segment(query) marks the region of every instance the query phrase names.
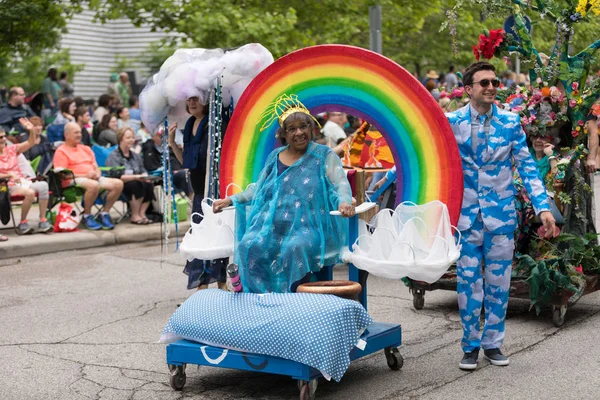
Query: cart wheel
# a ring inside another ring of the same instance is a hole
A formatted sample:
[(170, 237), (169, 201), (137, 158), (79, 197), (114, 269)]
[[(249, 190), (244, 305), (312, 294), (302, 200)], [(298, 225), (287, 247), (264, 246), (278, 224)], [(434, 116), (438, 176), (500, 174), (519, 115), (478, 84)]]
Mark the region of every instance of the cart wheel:
[(169, 365), (170, 376), (169, 377), (169, 383), (172, 388), (177, 391), (181, 391), (185, 385), (186, 381), (185, 365), (178, 366), (174, 365)]
[(404, 361), (402, 356), (397, 348), (385, 348), (384, 351), (388, 366), (392, 370), (401, 370)]
[(555, 326), (558, 327), (562, 326), (564, 323), (565, 317), (567, 310), (567, 305), (562, 305), (564, 306), (552, 306), (552, 321)]
[(420, 289), (415, 289), (413, 292), (413, 305), (416, 310), (421, 310), (424, 306), (424, 291)]
[(298, 387), (300, 390), (300, 400), (314, 400), (318, 384), (318, 379), (313, 379), (309, 381), (298, 380)]

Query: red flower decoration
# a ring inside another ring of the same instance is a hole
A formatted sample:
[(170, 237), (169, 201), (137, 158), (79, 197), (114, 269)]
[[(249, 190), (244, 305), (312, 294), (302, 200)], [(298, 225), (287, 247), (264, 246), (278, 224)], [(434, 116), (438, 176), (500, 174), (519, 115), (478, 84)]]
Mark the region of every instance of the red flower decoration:
[(477, 46), (472, 46), (473, 52), (475, 56), (476, 60), (480, 61), (480, 52)]
[(492, 59), (498, 47), (501, 45), (505, 38), (505, 33), (503, 29), (498, 29), (496, 30), (490, 30), (488, 35), (480, 34), (479, 39), (478, 45), (473, 47), (473, 51), (477, 60), (482, 56), (487, 59)]
[(572, 137), (577, 137), (579, 134), (579, 132), (575, 130), (572, 130)]
[(583, 270), (582, 265), (577, 266), (579, 267), (574, 267), (575, 270), (579, 273), (583, 274)]

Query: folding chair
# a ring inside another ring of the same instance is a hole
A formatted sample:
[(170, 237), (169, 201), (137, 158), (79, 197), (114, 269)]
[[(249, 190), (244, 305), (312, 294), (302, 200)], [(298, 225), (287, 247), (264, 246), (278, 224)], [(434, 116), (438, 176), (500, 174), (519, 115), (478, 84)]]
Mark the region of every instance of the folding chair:
[(46, 131), (47, 139), (51, 142), (53, 143), (58, 142), (64, 142), (64, 124), (58, 125), (57, 125), (52, 124), (47, 127)]
[[(8, 208), (10, 211), (10, 218), (12, 221), (14, 231), (18, 234), (18, 230), (17, 229), (18, 225), (14, 215), (13, 206), (17, 206), (21, 205), (25, 198), (24, 196), (20, 195), (9, 195), (8, 198)], [(0, 191), (4, 191), (8, 192), (8, 179), (0, 179)], [(46, 213), (46, 218), (48, 218), (50, 214), (50, 209), (49, 207)], [(38, 196), (36, 192), (36, 201), (38, 200)]]
[(82, 188), (67, 181), (66, 177), (71, 170), (62, 170), (58, 172), (51, 169), (48, 173), (48, 181), (50, 193), (50, 197), (48, 209), (51, 210), (60, 203), (65, 202), (74, 205), (81, 214), (81, 209), (77, 203), (79, 198), (82, 198), (85, 192)]

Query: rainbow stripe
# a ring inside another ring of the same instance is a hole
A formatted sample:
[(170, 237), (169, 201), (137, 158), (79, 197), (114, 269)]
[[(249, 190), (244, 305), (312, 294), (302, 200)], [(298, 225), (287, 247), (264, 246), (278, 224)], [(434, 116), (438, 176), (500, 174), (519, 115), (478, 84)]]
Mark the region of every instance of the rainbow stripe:
[(446, 118), (434, 99), (420, 83), (407, 71), (390, 59), (365, 49), (342, 45), (321, 45), (295, 51), (277, 60), (258, 75), (245, 90), (236, 107), (224, 138), (220, 176), (222, 197), (228, 184), (234, 182), (243, 187), (257, 180), (269, 154), (277, 145), (275, 138), (277, 122), (263, 132), (259, 130), (264, 121), (259, 118), (263, 110), (281, 94), (295, 94), (313, 114), (325, 111), (342, 111), (368, 120), (382, 133), (392, 151), (398, 172), (396, 202), (409, 201), (419, 204), (438, 199), (448, 206), (453, 224), (457, 223), (462, 202), (463, 180), (461, 161), (454, 135)]

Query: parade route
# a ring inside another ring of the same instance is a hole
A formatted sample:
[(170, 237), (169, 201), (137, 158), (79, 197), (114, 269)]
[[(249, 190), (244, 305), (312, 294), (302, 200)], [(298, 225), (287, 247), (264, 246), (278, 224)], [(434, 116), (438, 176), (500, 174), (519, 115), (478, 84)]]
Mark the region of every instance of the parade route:
[[(169, 388), (164, 345), (157, 342), (163, 327), (178, 304), (192, 293), (184, 289), (188, 278), (181, 273), (184, 262), (177, 253), (162, 257), (159, 242), (149, 242), (0, 260), (0, 398), (8, 400), (43, 399), (161, 399), (293, 399), (299, 397), (296, 383), (287, 377), (213, 368), (187, 367), (187, 384), (181, 393)], [(548, 309), (537, 317), (527, 301), (510, 300), (505, 348), (512, 365), (503, 368), (491, 366), (480, 357), (479, 367), (473, 374), (459, 370), (461, 331), (455, 294), (450, 292), (427, 292), (424, 310), (414, 311), (409, 291), (401, 282), (372, 278), (369, 282), (369, 311), (375, 320), (402, 324), (403, 344), (400, 350), (406, 361), (400, 371), (389, 371), (383, 354), (375, 354), (353, 363), (340, 383), (321, 381), (316, 394), (319, 399), (455, 399), (480, 398), (531, 399), (595, 399), (600, 388), (600, 350), (597, 345), (597, 333), (600, 326), (600, 293), (583, 297), (568, 313), (563, 328), (553, 327)], [(347, 272), (340, 267), (335, 277), (342, 280)]]

